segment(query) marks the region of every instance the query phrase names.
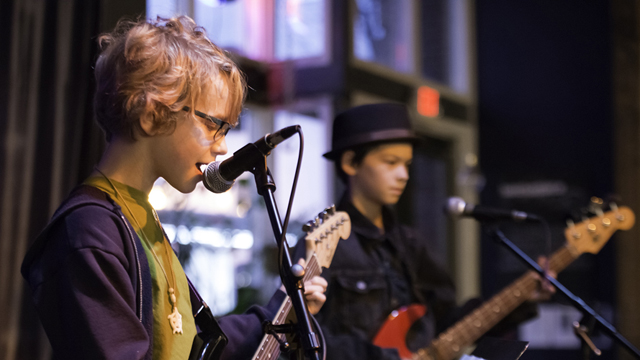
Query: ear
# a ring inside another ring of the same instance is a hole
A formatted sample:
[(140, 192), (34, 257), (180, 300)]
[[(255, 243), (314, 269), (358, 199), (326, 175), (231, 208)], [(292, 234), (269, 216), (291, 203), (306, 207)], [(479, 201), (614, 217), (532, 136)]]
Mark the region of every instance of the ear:
[(156, 135), (157, 131), (157, 129), (154, 122), (154, 118), (150, 112), (146, 112), (141, 115), (141, 116), (139, 120), (140, 128), (142, 131), (144, 136), (152, 136)]
[(357, 166), (355, 165), (353, 160), (355, 156), (355, 152), (351, 150), (347, 150), (341, 155), (340, 162), (342, 170), (349, 176), (353, 176), (356, 175), (357, 171)]

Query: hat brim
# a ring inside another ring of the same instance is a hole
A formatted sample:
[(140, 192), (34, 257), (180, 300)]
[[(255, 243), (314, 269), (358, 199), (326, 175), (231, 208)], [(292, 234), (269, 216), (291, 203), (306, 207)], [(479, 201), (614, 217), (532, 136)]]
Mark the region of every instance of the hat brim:
[(333, 161), (337, 160), (342, 153), (346, 151), (361, 146), (382, 143), (398, 142), (405, 143), (405, 142), (414, 144), (422, 140), (411, 131), (404, 129), (393, 129), (376, 132), (363, 134), (359, 136), (350, 137), (339, 143), (334, 145), (334, 148), (330, 151), (324, 154), (323, 157)]

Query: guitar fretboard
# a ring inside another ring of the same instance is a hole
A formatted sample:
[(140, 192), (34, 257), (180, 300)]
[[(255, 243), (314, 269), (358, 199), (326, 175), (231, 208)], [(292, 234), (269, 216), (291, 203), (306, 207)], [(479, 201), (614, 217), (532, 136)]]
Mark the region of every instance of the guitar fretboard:
[[(530, 297), (539, 286), (539, 281), (536, 272), (529, 271), (513, 283), (462, 319), (432, 342), (430, 348), (418, 351), (418, 358), (422, 360), (430, 360), (434, 354), (437, 360), (448, 360), (453, 359), (468, 346), (470, 346), (490, 329)], [(557, 273), (564, 269), (577, 258), (567, 244), (554, 253), (550, 259), (549, 268)]]
[[(265, 334), (256, 353), (253, 358), (253, 360), (275, 360), (279, 357), (280, 351), (280, 345), (273, 335)], [(274, 325), (279, 325), (285, 322), (292, 307), (291, 297), (287, 296), (271, 323)], [(316, 276), (321, 274), (322, 270), (320, 265), (319, 265), (315, 254), (308, 259), (307, 264), (303, 278), (305, 282)], [(285, 339), (285, 334), (279, 334), (280, 339)]]

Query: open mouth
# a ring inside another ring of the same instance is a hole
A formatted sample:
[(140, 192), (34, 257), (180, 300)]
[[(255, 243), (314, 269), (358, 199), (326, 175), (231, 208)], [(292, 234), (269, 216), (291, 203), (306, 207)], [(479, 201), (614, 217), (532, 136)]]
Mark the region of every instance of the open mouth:
[(198, 170), (202, 173), (204, 173), (205, 170), (208, 165), (207, 163), (196, 163), (195, 165)]

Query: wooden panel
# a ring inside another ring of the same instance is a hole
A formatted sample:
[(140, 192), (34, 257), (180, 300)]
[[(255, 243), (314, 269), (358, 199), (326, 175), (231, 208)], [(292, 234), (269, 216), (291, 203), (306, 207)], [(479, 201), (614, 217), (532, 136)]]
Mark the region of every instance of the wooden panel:
[[(640, 59), (639, 44), (640, 16), (637, 1), (615, 0), (612, 3), (613, 31), (613, 76), (615, 167), (616, 191), (620, 196), (623, 203), (638, 211), (640, 207)], [(636, 226), (629, 231), (617, 234), (617, 325), (618, 331), (637, 347), (640, 346), (640, 289), (637, 285), (640, 277), (640, 226)], [(627, 350), (620, 350), (620, 359), (632, 359), (634, 358)]]

